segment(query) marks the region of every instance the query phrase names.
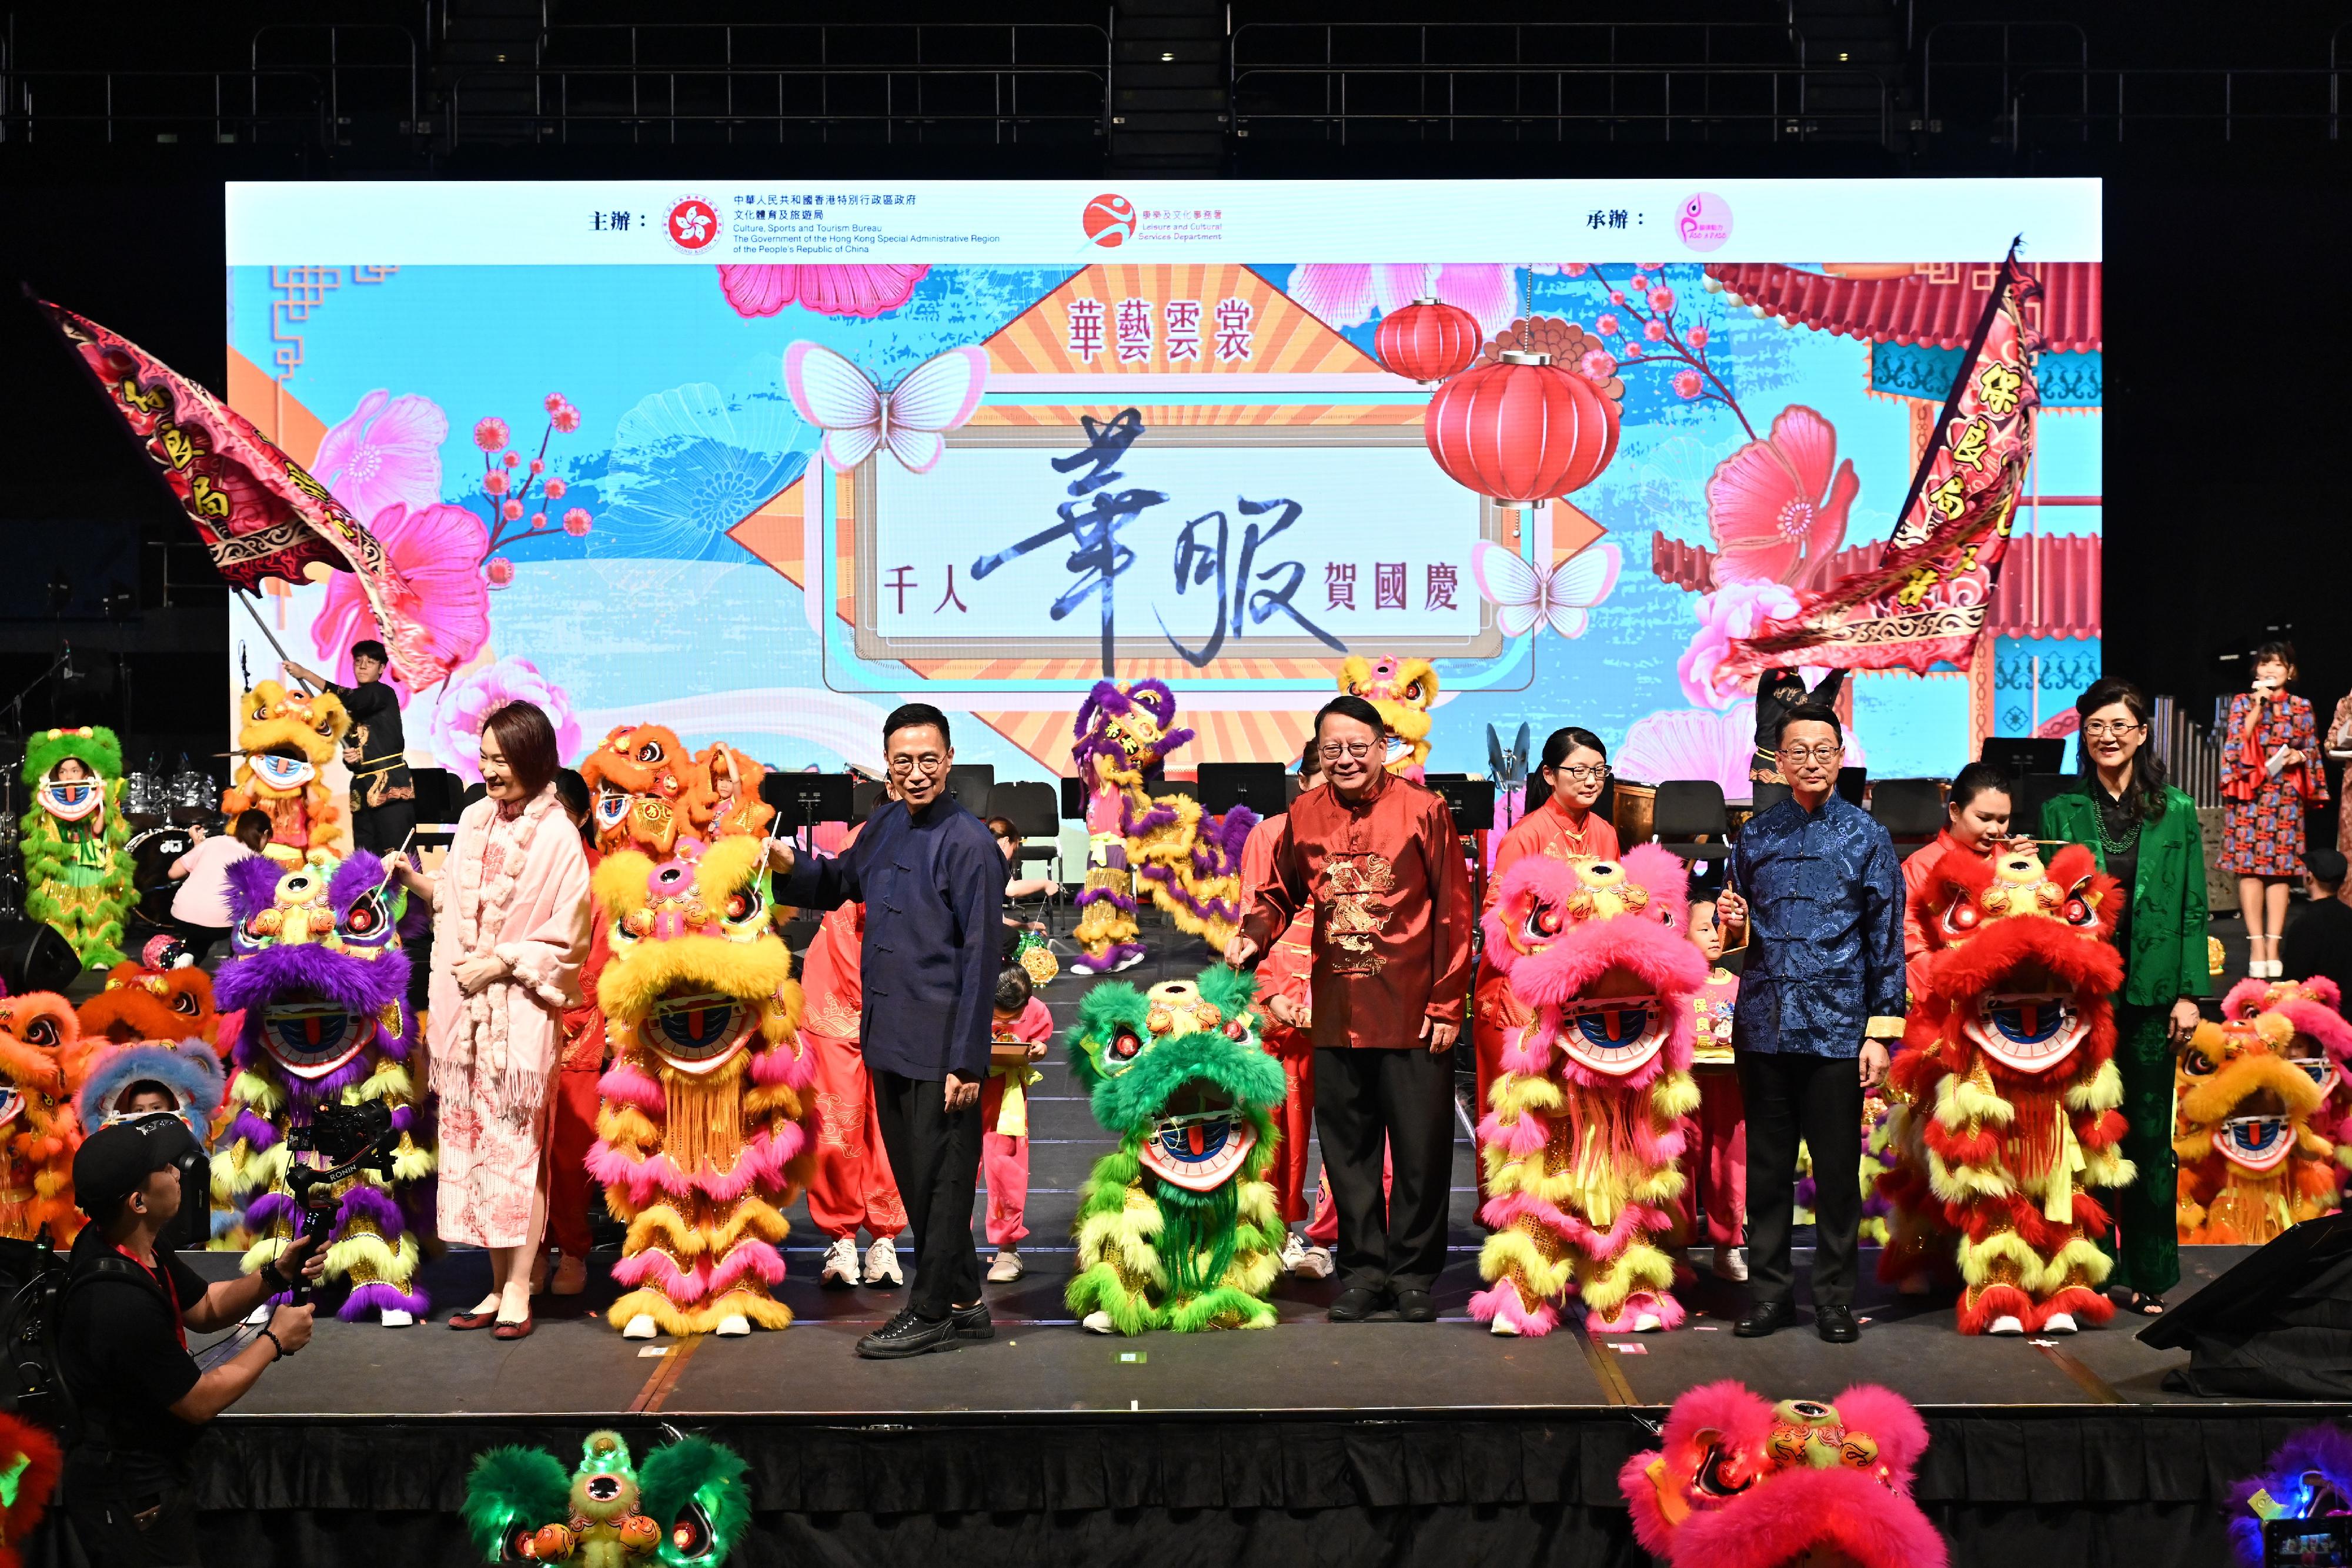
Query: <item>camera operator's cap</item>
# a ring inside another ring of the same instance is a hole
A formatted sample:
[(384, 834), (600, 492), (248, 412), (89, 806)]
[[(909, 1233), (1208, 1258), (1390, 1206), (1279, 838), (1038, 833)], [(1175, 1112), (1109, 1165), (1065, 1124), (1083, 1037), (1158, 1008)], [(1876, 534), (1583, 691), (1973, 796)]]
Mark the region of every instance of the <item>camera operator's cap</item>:
[(75, 1155), (72, 1170), (79, 1207), (92, 1219), (103, 1219), (155, 1172), (177, 1167), (192, 1156), (202, 1159), (202, 1152), (192, 1133), (177, 1115), (159, 1113), (109, 1124), (88, 1137)]
[(2347, 857), (2336, 850), (2324, 847), (2313, 847), (2303, 857), (2305, 868), (2319, 883), (2332, 884), (2341, 883), (2346, 878), (2347, 871)]

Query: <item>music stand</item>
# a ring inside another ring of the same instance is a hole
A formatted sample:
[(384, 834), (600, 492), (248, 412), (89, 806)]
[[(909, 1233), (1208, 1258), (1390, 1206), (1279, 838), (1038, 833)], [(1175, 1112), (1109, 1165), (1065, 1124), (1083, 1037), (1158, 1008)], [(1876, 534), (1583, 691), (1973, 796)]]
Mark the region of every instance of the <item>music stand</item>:
[(1465, 834), (1492, 829), (1495, 807), (1495, 786), (1491, 780), (1454, 774), (1425, 774), (1423, 784), (1445, 800), (1457, 832)]
[(847, 773), (768, 771), (761, 780), (760, 798), (776, 811), (773, 827), (778, 832), (792, 831), (825, 823), (847, 823), (853, 820), (856, 778)]
[(1999, 768), (2014, 779), (2032, 775), (2054, 775), (2063, 771), (2065, 745), (2063, 738), (2010, 737), (1988, 737), (1982, 743), (1979, 760)]
[(1287, 810), (1286, 769), (1281, 763), (1203, 763), (1197, 767), (1197, 783), (1203, 810), (1210, 815), (1223, 815), (1236, 807), (1246, 807), (1261, 819)]

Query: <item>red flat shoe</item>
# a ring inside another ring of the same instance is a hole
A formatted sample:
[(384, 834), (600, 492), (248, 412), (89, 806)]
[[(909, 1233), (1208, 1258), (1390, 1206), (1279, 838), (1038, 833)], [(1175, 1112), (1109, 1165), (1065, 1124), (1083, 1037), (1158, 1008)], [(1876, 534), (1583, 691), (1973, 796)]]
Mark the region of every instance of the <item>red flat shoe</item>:
[(535, 1316), (527, 1314), (525, 1318), (517, 1322), (497, 1322), (492, 1331), (495, 1338), (500, 1341), (515, 1341), (527, 1337), (532, 1333), (535, 1328)]
[(495, 1311), (484, 1312), (463, 1312), (451, 1314), (446, 1321), (446, 1325), (449, 1329), (458, 1331), (472, 1331), (490, 1327), (496, 1321)]

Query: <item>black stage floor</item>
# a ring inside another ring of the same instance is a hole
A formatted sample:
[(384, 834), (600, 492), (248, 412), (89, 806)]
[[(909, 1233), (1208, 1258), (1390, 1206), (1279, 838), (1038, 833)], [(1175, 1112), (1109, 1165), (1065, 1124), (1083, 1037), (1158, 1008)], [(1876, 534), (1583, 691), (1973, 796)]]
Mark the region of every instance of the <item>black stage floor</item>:
[[(1437, 1324), (1325, 1322), (1333, 1283), (1286, 1280), (1276, 1291), (1283, 1322), (1271, 1331), (1119, 1340), (1077, 1331), (1062, 1300), (1076, 1187), (1107, 1144), (1056, 1051), (1034, 1094), (1027, 1278), (989, 1290), (997, 1339), (906, 1364), (859, 1361), (853, 1341), (897, 1310), (899, 1292), (817, 1289), (818, 1243), (798, 1207), (784, 1296), (799, 1322), (742, 1341), (624, 1342), (600, 1314), (615, 1292), (596, 1268), (586, 1297), (540, 1301), (538, 1333), (517, 1343), (446, 1331), (440, 1320), (487, 1288), (480, 1255), (456, 1252), (428, 1266), (433, 1321), (404, 1330), (323, 1322), (309, 1352), (268, 1374), (204, 1446), (203, 1492), (216, 1560), (291, 1563), (403, 1540), (415, 1561), (454, 1561), (450, 1521), (472, 1453), (503, 1440), (546, 1442), (569, 1460), (592, 1426), (670, 1423), (722, 1437), (751, 1459), (761, 1531), (742, 1562), (892, 1561), (942, 1549), (982, 1559), (1082, 1552), (1109, 1563), (1164, 1554), (1181, 1519), (1188, 1550), (1253, 1562), (1347, 1548), (1366, 1561), (1636, 1563), (1614, 1475), (1674, 1397), (1701, 1382), (1737, 1377), (1769, 1396), (1830, 1396), (1854, 1381), (1885, 1382), (1919, 1404), (1935, 1432), (1918, 1492), (1956, 1542), (1956, 1563), (1990, 1563), (2021, 1537), (2142, 1568), (2223, 1560), (2218, 1500), (2288, 1431), (2343, 1408), (2187, 1401), (2161, 1385), (2180, 1357), (2133, 1339), (2137, 1319), (2050, 1343), (1959, 1337), (1948, 1305), (1900, 1301), (1865, 1283), (1860, 1343), (1824, 1345), (1805, 1322), (1763, 1342), (1732, 1337), (1739, 1288), (1715, 1281), (1699, 1249), (1683, 1330), (1610, 1342), (1565, 1328), (1544, 1340), (1498, 1340), (1465, 1316), (1477, 1246), (1466, 1116), (1458, 1123), (1452, 1263), (1439, 1288)], [(1163, 941), (1133, 981), (1188, 974), (1201, 949)], [(2234, 1250), (2189, 1251), (2179, 1300), (2236, 1260)], [(1087, 981), (1065, 976), (1046, 994), (1065, 1019)]]

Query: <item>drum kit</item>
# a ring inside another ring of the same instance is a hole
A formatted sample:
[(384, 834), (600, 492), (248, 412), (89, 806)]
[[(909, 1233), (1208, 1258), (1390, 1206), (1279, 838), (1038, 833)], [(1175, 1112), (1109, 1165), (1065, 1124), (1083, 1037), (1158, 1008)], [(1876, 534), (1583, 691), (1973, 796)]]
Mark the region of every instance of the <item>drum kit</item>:
[(169, 823), (185, 825), (206, 820), (218, 811), (220, 787), (210, 775), (194, 768), (185, 754), (181, 755), (178, 770), (165, 775), (152, 756), (145, 769), (126, 774), (122, 801), (123, 815), (134, 828), (150, 829)]

